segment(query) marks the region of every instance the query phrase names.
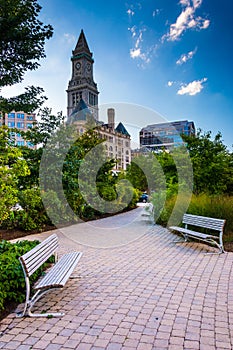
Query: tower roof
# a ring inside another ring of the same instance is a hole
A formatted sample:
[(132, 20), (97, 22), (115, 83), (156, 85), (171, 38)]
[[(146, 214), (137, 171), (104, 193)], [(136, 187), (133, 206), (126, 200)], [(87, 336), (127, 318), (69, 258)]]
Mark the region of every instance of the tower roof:
[(87, 121), (89, 116), (91, 115), (91, 113), (83, 99), (81, 98), (79, 102), (76, 107), (68, 118), (67, 120), (67, 124), (70, 124), (77, 121)]
[(122, 123), (120, 122), (116, 128), (115, 131), (127, 136), (131, 136), (130, 135)]
[(73, 58), (75, 55), (75, 57), (79, 56), (80, 57), (84, 55), (92, 59), (92, 53), (90, 51), (85, 35), (83, 29), (82, 29), (77, 42), (75, 49), (72, 53), (73, 53)]

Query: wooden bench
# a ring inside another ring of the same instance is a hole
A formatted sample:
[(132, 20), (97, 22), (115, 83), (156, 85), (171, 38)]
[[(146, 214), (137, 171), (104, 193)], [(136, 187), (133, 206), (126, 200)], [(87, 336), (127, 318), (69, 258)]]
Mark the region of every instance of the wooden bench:
[[(37, 317), (43, 317), (52, 316), (56, 317), (63, 316), (63, 313), (32, 313), (31, 309), (35, 303), (39, 299), (47, 292), (52, 289), (58, 288), (62, 288), (66, 283), (77, 264), (82, 255), (82, 252), (73, 252), (65, 254), (57, 261), (57, 255), (56, 251), (58, 247), (58, 238), (56, 234), (53, 234), (42, 242), (19, 258), (24, 273), (26, 285), (26, 299), (23, 312), (17, 314), (18, 317), (22, 317), (25, 315)], [(51, 255), (55, 255), (55, 260), (56, 262), (48, 272), (33, 288), (36, 292), (30, 300), (31, 291), (29, 278)]]
[[(215, 245), (219, 248), (219, 254), (224, 253), (223, 238), (223, 231), (226, 220), (207, 217), (188, 214), (184, 214), (182, 222), (186, 227), (179, 227), (173, 226), (169, 227), (170, 230), (180, 232), (184, 237), (185, 242), (189, 239), (187, 238), (192, 238), (200, 240), (210, 244)], [(208, 229), (209, 231), (208, 233), (204, 233), (192, 230), (193, 229), (187, 229), (189, 225), (193, 227), (198, 227)]]
[(154, 207), (152, 203), (147, 203), (143, 208), (143, 210), (141, 214), (141, 216), (149, 218), (153, 223), (154, 221)]

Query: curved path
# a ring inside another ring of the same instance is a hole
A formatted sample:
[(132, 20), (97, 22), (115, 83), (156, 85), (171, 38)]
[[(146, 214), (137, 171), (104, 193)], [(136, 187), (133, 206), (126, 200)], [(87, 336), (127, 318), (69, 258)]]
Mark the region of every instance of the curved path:
[[(89, 245), (79, 243), (76, 235), (68, 235), (81, 230), (73, 227), (69, 234), (57, 230), (61, 244), (59, 254), (73, 250), (80, 250), (84, 253), (73, 275), (62, 291), (49, 293), (35, 305), (40, 310), (46, 309), (63, 311), (67, 314), (61, 318), (30, 318), (16, 319), (14, 312), (1, 322), (0, 349), (8, 349), (27, 350), (31, 349), (64, 350), (74, 349), (83, 350), (117, 350), (186, 349), (205, 350), (233, 349), (233, 252), (219, 255), (205, 255), (207, 251), (212, 252), (213, 248), (197, 243), (174, 244), (176, 237), (166, 229), (142, 220), (139, 208), (135, 211), (99, 221), (89, 227), (90, 235), (97, 230), (97, 226), (109, 232), (111, 238), (98, 241), (95, 237)], [(118, 233), (124, 236), (121, 240), (116, 241), (112, 232), (120, 224), (121, 228)], [(30, 239), (38, 238), (43, 239), (51, 233), (47, 232), (42, 234), (26, 237)], [(89, 230), (85, 228), (87, 235)]]

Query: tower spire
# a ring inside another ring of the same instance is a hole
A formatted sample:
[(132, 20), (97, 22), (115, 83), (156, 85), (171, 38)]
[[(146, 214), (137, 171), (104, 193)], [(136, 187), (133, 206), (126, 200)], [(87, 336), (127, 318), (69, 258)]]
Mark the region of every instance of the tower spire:
[(83, 29), (82, 29), (80, 34), (76, 45), (75, 50), (73, 50), (73, 56), (77, 56), (77, 55), (86, 53), (91, 59), (92, 57), (92, 53), (90, 51), (85, 35)]
[(97, 85), (94, 81), (93, 74), (93, 67), (94, 61), (92, 57), (93, 55), (89, 48), (83, 29), (82, 29), (77, 42), (75, 48), (72, 52), (71, 63), (72, 61), (72, 76), (70, 81), (69, 81), (67, 93), (68, 97), (67, 111), (67, 115), (70, 116), (75, 109), (78, 104), (80, 100), (83, 100), (86, 104), (94, 118), (98, 120), (98, 93)]

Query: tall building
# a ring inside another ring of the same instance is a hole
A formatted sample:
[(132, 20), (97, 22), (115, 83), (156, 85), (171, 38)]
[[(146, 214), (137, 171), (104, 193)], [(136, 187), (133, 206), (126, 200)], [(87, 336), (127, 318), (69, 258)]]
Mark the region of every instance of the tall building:
[[(94, 129), (99, 138), (103, 140), (106, 152), (107, 157), (110, 159), (115, 159), (117, 162), (115, 168), (112, 170), (118, 171), (122, 170), (126, 170), (131, 161), (131, 137), (127, 130), (120, 121), (116, 127), (115, 122), (115, 111), (112, 107), (107, 110), (107, 116), (108, 122), (96, 121)], [(72, 114), (68, 117), (67, 121), (67, 125), (74, 124), (76, 127), (78, 134), (81, 135), (86, 131), (88, 121), (92, 119), (92, 115), (84, 100), (81, 99)]]
[(93, 63), (94, 65), (93, 55), (90, 51), (83, 31), (82, 29), (75, 48), (72, 52), (71, 63), (72, 61), (72, 75), (68, 85), (67, 94), (67, 116), (70, 116), (77, 106), (80, 100), (83, 100), (91, 112), (96, 121), (99, 119), (98, 112), (98, 93), (97, 85), (94, 81), (93, 74)]
[(105, 145), (107, 157), (113, 159), (117, 160), (116, 166), (114, 170), (118, 171), (119, 170), (126, 170), (131, 161), (131, 137), (127, 130), (121, 122), (115, 127), (115, 111), (112, 107), (107, 110), (108, 123), (104, 124), (100, 124), (97, 129), (97, 131), (100, 137), (105, 140)]
[(177, 121), (173, 122), (161, 123), (149, 125), (141, 129), (140, 134), (140, 148), (145, 148), (149, 151), (156, 151), (162, 148), (168, 149), (169, 150), (180, 145), (184, 144), (181, 134), (192, 136), (190, 135), (195, 135), (195, 127), (194, 122), (185, 120), (181, 121)]
[(90, 51), (83, 30), (82, 30), (79, 37), (75, 50), (73, 51), (71, 60), (72, 64), (72, 77), (68, 85), (67, 93), (68, 97), (67, 104), (67, 124), (75, 124), (78, 132), (80, 135), (85, 132), (87, 122), (92, 119), (95, 123), (95, 130), (99, 137), (104, 141), (107, 157), (118, 161), (114, 170), (118, 171), (126, 169), (131, 160), (131, 138), (127, 130), (121, 122), (115, 127), (115, 111), (113, 108), (109, 108), (107, 112), (107, 123), (99, 121), (98, 102), (98, 93), (97, 85), (93, 79), (93, 67), (94, 61), (92, 57), (93, 54)]
[[(31, 129), (36, 121), (36, 115), (33, 113), (29, 114), (22, 111), (12, 111), (11, 113), (5, 114), (5, 125), (9, 127), (10, 128), (16, 128), (20, 130), (21, 131), (27, 131), (30, 127)], [(19, 146), (27, 146), (31, 148), (34, 148), (34, 146), (31, 142), (23, 140), (20, 134), (13, 131), (12, 134), (12, 138), (15, 139), (15, 144)], [(1, 118), (0, 119), (0, 126), (2, 125)]]

